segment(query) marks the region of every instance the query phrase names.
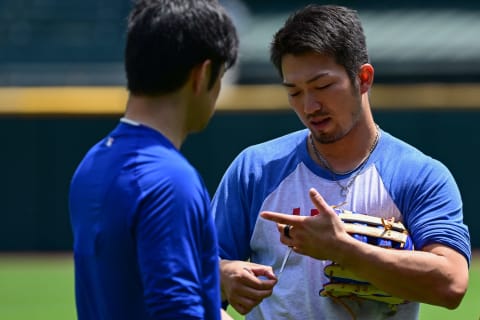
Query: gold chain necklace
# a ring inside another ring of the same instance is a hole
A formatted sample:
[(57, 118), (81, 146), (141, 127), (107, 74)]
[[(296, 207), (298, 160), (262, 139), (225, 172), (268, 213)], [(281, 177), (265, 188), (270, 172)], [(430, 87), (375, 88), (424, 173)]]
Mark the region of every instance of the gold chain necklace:
[(379, 139), (379, 131), (377, 126), (375, 139), (370, 148), (367, 156), (357, 167), (350, 171), (343, 173), (343, 175), (353, 173), (351, 172), (356, 171), (355, 175), (354, 175), (346, 185), (342, 185), (337, 178), (338, 173), (335, 172), (330, 166), (326, 159), (322, 157), (320, 153), (317, 149), (314, 143), (312, 134), (310, 134), (310, 142), (312, 146), (314, 153), (317, 158), (327, 170), (329, 172), (333, 179), (340, 188), (340, 193), (342, 197), (346, 197), (348, 193), (350, 188), (353, 184), (355, 180), (361, 172), (363, 168), (366, 164), (372, 153), (378, 143)]

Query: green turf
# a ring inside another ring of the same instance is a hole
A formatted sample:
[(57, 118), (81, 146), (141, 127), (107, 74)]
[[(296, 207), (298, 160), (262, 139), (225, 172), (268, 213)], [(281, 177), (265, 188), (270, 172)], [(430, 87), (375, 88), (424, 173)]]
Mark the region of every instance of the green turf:
[(70, 255), (28, 255), (1, 255), (0, 260), (0, 319), (17, 320), (61, 320), (76, 319), (74, 303), (73, 280), (73, 269)]
[[(73, 270), (71, 255), (67, 254), (57, 255), (11, 255), (1, 254), (0, 259), (0, 319), (17, 320), (63, 320), (76, 319), (74, 301)], [(471, 265), (469, 289), (461, 305), (454, 311), (427, 305), (422, 306), (420, 320), (452, 319), (457, 320), (480, 320), (480, 256), (477, 256)], [(229, 312), (237, 320), (244, 319), (230, 308)]]

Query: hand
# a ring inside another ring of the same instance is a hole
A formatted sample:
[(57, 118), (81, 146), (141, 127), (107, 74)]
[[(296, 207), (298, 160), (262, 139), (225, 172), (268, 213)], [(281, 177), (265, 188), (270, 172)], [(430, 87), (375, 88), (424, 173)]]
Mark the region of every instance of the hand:
[[(325, 201), (321, 195), (313, 188), (308, 191), (312, 202), (318, 210), (319, 214), (312, 217), (308, 216), (297, 216), (267, 211), (262, 212), (261, 216), (266, 219), (276, 222), (278, 230), (280, 234), (280, 241), (287, 246), (292, 247), (295, 252), (313, 257), (320, 260), (330, 260), (337, 261), (336, 257), (342, 254), (343, 249), (348, 250), (348, 247), (354, 238), (350, 237), (346, 231), (341, 220), (334, 211)], [(285, 225), (291, 225), (288, 238), (284, 233)]]
[(238, 312), (243, 315), (249, 312), (265, 298), (271, 295), (274, 287), (277, 282), (277, 279), (271, 267), (243, 261), (221, 260), (220, 265), (222, 292), (222, 299), (227, 299), (230, 305)]

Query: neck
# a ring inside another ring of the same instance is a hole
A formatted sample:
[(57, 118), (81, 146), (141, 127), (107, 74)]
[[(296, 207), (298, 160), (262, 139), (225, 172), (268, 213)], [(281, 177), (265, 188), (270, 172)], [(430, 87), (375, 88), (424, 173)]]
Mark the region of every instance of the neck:
[(179, 150), (187, 135), (186, 130), (183, 125), (184, 121), (181, 119), (185, 119), (184, 110), (182, 109), (177, 97), (171, 96), (148, 97), (142, 96), (136, 96), (130, 95), (125, 112), (124, 117), (130, 120), (149, 127), (158, 131), (173, 143), (173, 145)]
[(322, 144), (316, 141), (310, 133), (309, 139), (309, 150), (312, 157), (317, 163), (337, 175), (346, 175), (358, 169), (365, 164), (378, 143), (379, 137), (379, 129), (374, 123), (371, 129), (363, 131), (363, 133), (353, 130), (336, 142), (328, 144)]

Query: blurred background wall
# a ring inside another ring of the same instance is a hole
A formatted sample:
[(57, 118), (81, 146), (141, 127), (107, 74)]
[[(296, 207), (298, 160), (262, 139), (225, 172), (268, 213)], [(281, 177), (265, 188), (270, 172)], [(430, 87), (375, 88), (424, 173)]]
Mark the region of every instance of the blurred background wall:
[[(131, 5), (128, 0), (0, 0), (0, 168), (0, 251), (56, 251), (71, 250), (72, 243), (67, 202), (69, 182), (75, 168), (89, 147), (112, 129), (122, 114), (126, 96), (122, 59), (127, 15)], [(477, 129), (480, 117), (480, 3), (475, 1), (331, 1), (357, 9), (363, 21), (372, 62), (375, 67), (375, 82), (372, 92), (372, 104), (377, 123), (386, 130), (445, 163), (456, 178), (463, 196), (465, 219), (471, 230), (473, 246), (479, 248), (480, 217), (477, 212), (477, 191), (480, 174), (477, 169), (480, 147)], [(206, 130), (189, 137), (182, 149), (186, 156), (201, 173), (212, 195), (226, 167), (242, 148), (303, 127), (288, 107), (286, 96), (278, 85), (280, 80), (268, 59), (268, 48), (273, 33), (280, 27), (287, 15), (307, 1), (269, 0), (221, 0), (232, 14), (240, 32), (241, 47), (239, 64), (226, 77), (217, 112)]]

